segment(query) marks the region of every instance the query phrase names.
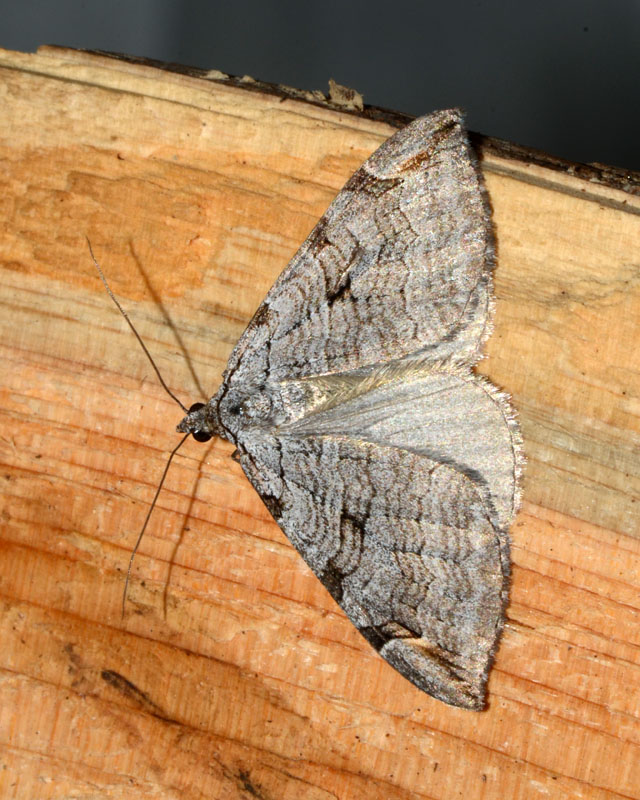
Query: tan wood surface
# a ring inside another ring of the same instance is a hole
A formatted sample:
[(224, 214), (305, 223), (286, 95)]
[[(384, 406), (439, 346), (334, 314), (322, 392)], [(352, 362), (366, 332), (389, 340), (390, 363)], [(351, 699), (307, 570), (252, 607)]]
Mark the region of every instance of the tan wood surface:
[(490, 707), (478, 714), (449, 707), (424, 695), (392, 670), (360, 637), (282, 535), (222, 441), (187, 443), (173, 466), (135, 564), (126, 618), (119, 616), (128, 556), (176, 435), (181, 412), (163, 392), (137, 344), (109, 300), (90, 262), (85, 235), (171, 386), (187, 404), (213, 394), (232, 346), (271, 285), (352, 171), (393, 131), (386, 123), (251, 89), (92, 55), (45, 49), (35, 55), (0, 52), (0, 319), (1, 327), (0, 482), (0, 797), (7, 798), (259, 798), (265, 800), (352, 798), (640, 798), (640, 199), (634, 175), (620, 188), (582, 172), (505, 157), (485, 146), (483, 165), (493, 205), (499, 245), (495, 331), (481, 370), (512, 394), (520, 415), (528, 460), (522, 509), (513, 528), (513, 580), (507, 625), (489, 684)]

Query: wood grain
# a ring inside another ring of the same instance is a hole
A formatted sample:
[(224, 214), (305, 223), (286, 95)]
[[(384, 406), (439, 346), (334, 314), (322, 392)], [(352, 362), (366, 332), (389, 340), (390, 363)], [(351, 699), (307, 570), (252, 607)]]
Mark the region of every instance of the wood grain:
[(520, 415), (528, 458), (524, 506), (513, 528), (513, 580), (507, 626), (489, 684), (490, 708), (480, 715), (445, 706), (419, 692), (384, 663), (358, 635), (273, 522), (223, 442), (188, 443), (172, 468), (135, 565), (127, 616), (119, 618), (128, 555), (172, 445), (181, 412), (163, 393), (135, 341), (106, 296), (89, 259), (85, 235), (173, 390), (188, 403), (213, 394), (230, 350), (272, 283), (348, 176), (393, 131), (390, 125), (359, 115), (216, 81), (88, 54), (45, 49), (35, 55), (0, 52), (0, 162), (3, 190), (0, 200), (1, 403), (0, 732), (2, 797), (315, 798), (640, 798), (640, 368), (640, 180), (627, 175), (626, 190), (535, 161), (507, 158), (488, 145), (482, 161), (494, 209), (499, 249), (495, 329), (482, 370), (511, 393)]

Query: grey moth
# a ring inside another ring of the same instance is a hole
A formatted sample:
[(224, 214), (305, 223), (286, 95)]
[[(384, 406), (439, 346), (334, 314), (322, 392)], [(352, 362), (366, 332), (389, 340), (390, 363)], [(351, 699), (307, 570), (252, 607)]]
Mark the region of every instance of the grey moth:
[(217, 435), (234, 443), (242, 468), (278, 524), (357, 629), (394, 668), (423, 691), (447, 703), (476, 711), (484, 707), (487, 677), (503, 625), (510, 571), (508, 530), (519, 505), (518, 481), (522, 462), (520, 433), (507, 397), (473, 371), (491, 327), (494, 246), (490, 208), (483, 181), (457, 110), (446, 110), (419, 118), (386, 141), (352, 176), (267, 295), (231, 354), (219, 391), (205, 404), (195, 404), (177, 428), (202, 440)]

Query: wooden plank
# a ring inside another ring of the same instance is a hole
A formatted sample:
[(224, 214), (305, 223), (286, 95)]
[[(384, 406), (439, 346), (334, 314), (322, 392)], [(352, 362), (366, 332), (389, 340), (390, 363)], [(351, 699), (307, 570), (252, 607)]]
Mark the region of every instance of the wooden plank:
[(134, 569), (127, 617), (119, 618), (128, 555), (165, 463), (181, 413), (167, 398), (97, 279), (88, 255), (85, 235), (173, 390), (190, 403), (214, 393), (229, 352), (265, 293), (351, 172), (393, 131), (386, 122), (219, 81), (81, 53), (44, 49), (37, 54), (0, 53), (0, 163), (3, 179), (0, 250), (2, 357), (0, 433), (2, 546), (0, 637), (0, 796), (22, 798), (88, 797), (345, 798), (619, 798), (640, 797), (639, 473), (640, 413), (640, 203), (638, 178), (510, 155), (489, 141), (481, 148), (499, 242), (495, 329), (482, 370), (512, 394), (522, 422), (528, 459), (524, 506), (512, 530), (514, 570), (507, 626), (490, 681), (490, 708), (481, 715), (450, 708), (425, 696), (394, 672), (361, 639), (276, 527), (222, 441), (187, 445), (172, 468)]

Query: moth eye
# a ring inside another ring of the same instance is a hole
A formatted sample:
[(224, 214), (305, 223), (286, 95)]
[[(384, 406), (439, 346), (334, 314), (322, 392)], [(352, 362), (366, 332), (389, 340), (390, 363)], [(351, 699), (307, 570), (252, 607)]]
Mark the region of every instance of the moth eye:
[(242, 414), (243, 412), (242, 406), (238, 404), (235, 404), (229, 408), (229, 413), (235, 416)]

